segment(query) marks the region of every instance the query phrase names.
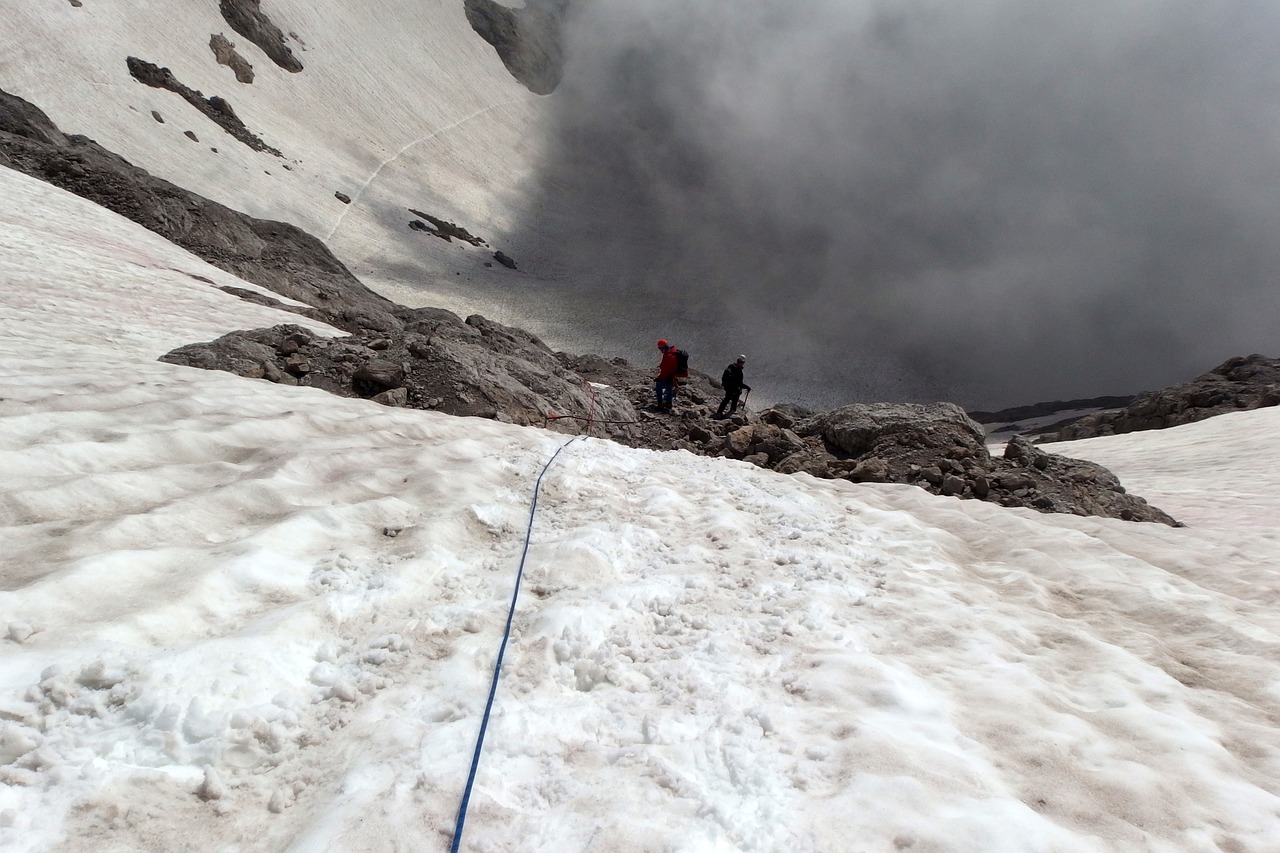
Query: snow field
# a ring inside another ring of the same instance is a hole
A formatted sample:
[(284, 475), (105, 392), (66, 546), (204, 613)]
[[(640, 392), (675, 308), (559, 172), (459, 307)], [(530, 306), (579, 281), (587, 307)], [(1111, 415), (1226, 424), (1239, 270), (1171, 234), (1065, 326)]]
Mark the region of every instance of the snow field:
[[(872, 487), (775, 475), (742, 463), (634, 450), (590, 439), (569, 446), (546, 477), (515, 624), (467, 825), (465, 850), (1265, 851), (1280, 848), (1276, 538), (1273, 527), (1184, 529), (1039, 514), (941, 498), (907, 486)], [(167, 348), (237, 328), (298, 319), (227, 296), (201, 279), (235, 281), (128, 223), (38, 182), (0, 172), (0, 540), (0, 847), (17, 851), (445, 849), (449, 841), (505, 619), (537, 474), (565, 435), (403, 409), (156, 362)], [(1233, 421), (1261, 456), (1274, 458), (1274, 412)], [(1218, 437), (1187, 432), (1209, 471)], [(1098, 445), (1137, 454), (1141, 437)], [(1206, 490), (1229, 492), (1233, 481), (1204, 481)], [(1167, 489), (1184, 473), (1163, 469)]]
[[(231, 30), (215, 4), (196, 0), (34, 5), (24, 0), (0, 0), (10, 38), (5, 88), (43, 108), (65, 133), (81, 133), (158, 176), (252, 216), (290, 222), (321, 238), (369, 285), (401, 301), (428, 304), (416, 288), (463, 267), (475, 275), (495, 274), (482, 266), (492, 253), (409, 231), (410, 206), (453, 221), (492, 241), (508, 226), (540, 151), (532, 130), (543, 100), (511, 78), (495, 51), (471, 29), (461, 3), (448, 0), (391, 0), (353, 10), (343, 3), (275, 0), (263, 7), (305, 69), (295, 74), (279, 68), (255, 45)], [(130, 77), (125, 60), (130, 55), (170, 69), (181, 83), (206, 95), (225, 97), (251, 132), (283, 153), (284, 159), (247, 148), (174, 93), (146, 86)], [(224, 34), (254, 67), (255, 81), (241, 85), (229, 68), (217, 64), (208, 43), (214, 33)], [(341, 203), (334, 192), (344, 192), (353, 203)], [(196, 132), (198, 144), (182, 134)]]

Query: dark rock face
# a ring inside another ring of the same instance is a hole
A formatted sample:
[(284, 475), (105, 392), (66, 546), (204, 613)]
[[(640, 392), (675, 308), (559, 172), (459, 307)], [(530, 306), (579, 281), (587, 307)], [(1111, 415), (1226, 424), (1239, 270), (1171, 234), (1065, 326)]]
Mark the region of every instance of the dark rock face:
[(388, 405), (437, 410), (449, 414), (500, 419), (512, 423), (541, 426), (554, 411), (593, 411), (605, 435), (619, 434), (624, 427), (606, 421), (636, 421), (636, 412), (620, 391), (592, 387), (561, 364), (553, 352), (534, 336), (475, 315), (464, 321), (449, 312), (435, 309), (400, 309), (395, 313), (356, 310), (343, 313), (339, 320), (355, 333), (342, 339), (323, 339), (301, 327), (290, 325), (228, 334), (214, 341), (184, 346), (162, 357), (163, 362), (220, 370), (279, 383), (317, 387), (341, 396), (367, 398)]
[(516, 262), (502, 251), (496, 251), (493, 255), (494, 260), (506, 267), (512, 270), (516, 270), (517, 268)]
[(229, 102), (218, 96), (211, 96), (206, 99), (201, 92), (190, 88), (179, 82), (169, 69), (160, 67), (146, 61), (130, 56), (126, 60), (131, 75), (140, 82), (151, 87), (163, 89), (176, 93), (202, 113), (221, 127), (231, 136), (254, 150), (270, 153), (278, 157), (284, 157), (280, 151), (268, 145), (248, 129), (235, 113)]
[(0, 90), (0, 131), (41, 144), (55, 146), (67, 144), (67, 137), (63, 135), (51, 119), (37, 107), (22, 99)]
[(82, 136), (65, 136), (38, 107), (0, 90), (0, 164), (48, 182), (101, 205), (157, 233), (220, 268), (284, 296), (323, 309), (363, 306), (386, 309), (395, 305), (362, 285), (322, 242), (289, 224), (253, 218), (154, 177)]
[(220, 5), (221, 14), (233, 30), (256, 45), (277, 65), (287, 71), (295, 73), (303, 70), (303, 65), (285, 43), (284, 35), (280, 28), (273, 23), (260, 8), (260, 0), (221, 0)]
[(505, 66), (515, 79), (535, 94), (545, 95), (554, 91), (562, 76), (563, 58), (560, 37), (561, 18), (568, 3), (563, 0), (532, 0), (522, 9), (511, 9), (491, 0), (465, 0), (464, 5), (468, 21), (479, 36), (494, 47)]
[(1280, 405), (1280, 360), (1255, 354), (1231, 359), (1190, 382), (1140, 395), (1123, 410), (1086, 416), (1053, 434), (1044, 436), (1041, 441), (1061, 441), (1169, 427), (1195, 422), (1223, 413)]
[(456, 224), (439, 218), (419, 210), (408, 208), (409, 212), (416, 216), (426, 220), (430, 225), (418, 220), (411, 221), (408, 227), (440, 238), (448, 242), (452, 242), (453, 238), (477, 247), (488, 246), (487, 242), (483, 239), (469, 233), (467, 229)]
[(210, 41), (210, 47), (213, 52), (218, 63), (228, 67), (233, 71), (238, 81), (247, 84), (252, 84), (254, 77), (253, 66), (235, 50), (235, 46), (221, 34), (212, 34)]

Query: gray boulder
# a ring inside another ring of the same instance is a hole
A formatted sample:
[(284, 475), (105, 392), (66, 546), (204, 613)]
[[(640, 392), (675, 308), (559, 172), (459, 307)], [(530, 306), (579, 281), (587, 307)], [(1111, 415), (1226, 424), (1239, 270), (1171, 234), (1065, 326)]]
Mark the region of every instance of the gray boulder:
[(819, 437), (835, 458), (858, 459), (872, 455), (884, 461), (888, 469), (886, 479), (905, 480), (914, 464), (923, 467), (937, 465), (940, 457), (964, 458), (968, 457), (987, 458), (982, 428), (958, 406), (950, 403), (916, 404), (864, 403), (845, 406), (800, 421), (794, 429), (798, 435)]
[[(525, 425), (558, 425), (569, 431), (585, 431), (589, 425), (596, 434), (617, 435), (638, 416), (621, 390), (593, 385), (563, 367), (555, 354), (533, 335), (475, 316), (464, 321), (447, 311), (403, 309), (397, 316), (376, 311), (342, 312), (361, 332), (339, 339), (320, 339), (301, 327), (290, 325), (231, 333), (214, 341), (183, 346), (163, 356), (161, 361), (232, 372), (244, 376), (319, 388), (339, 395), (372, 399), (386, 405), (430, 409), (456, 415), (487, 417)], [(413, 332), (384, 334), (383, 328), (418, 330)]]

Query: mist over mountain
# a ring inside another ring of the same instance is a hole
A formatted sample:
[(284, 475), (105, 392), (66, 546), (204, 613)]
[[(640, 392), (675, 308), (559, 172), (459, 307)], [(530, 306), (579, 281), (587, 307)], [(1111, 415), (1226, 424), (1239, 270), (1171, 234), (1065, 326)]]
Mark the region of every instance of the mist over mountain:
[(759, 2), (600, 2), (572, 6), (564, 24), (565, 73), (548, 106), (543, 162), (516, 228), (503, 239), (535, 253), (528, 267), (560, 284), (553, 297), (593, 328), (638, 346), (659, 335), (680, 338), (712, 362), (744, 349), (775, 396), (833, 402), (854, 399), (952, 399), (978, 407), (1065, 396), (1138, 391), (1183, 379), (1232, 354), (1277, 349), (1280, 199), (1276, 192), (1280, 7), (1258, 1), (1209, 6), (1185, 0), (1061, 4), (819, 1), (799, 8)]

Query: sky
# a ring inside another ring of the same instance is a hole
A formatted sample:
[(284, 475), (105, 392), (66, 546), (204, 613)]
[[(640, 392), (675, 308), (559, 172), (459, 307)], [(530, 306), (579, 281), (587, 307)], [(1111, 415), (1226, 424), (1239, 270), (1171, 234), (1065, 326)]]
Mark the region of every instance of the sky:
[(973, 408), (998, 408), (1044, 400), (1136, 393), (1186, 380), (1235, 355), (1278, 351), (1280, 198), (1272, 178), (1280, 165), (1280, 7), (1260, 0), (1219, 4), (1182, 0), (1106, 0), (1030, 4), (1016, 0), (818, 0), (798, 6), (748, 0), (600, 0), (576, 5), (566, 28), (566, 78), (548, 105), (546, 159), (521, 226), (548, 266), (589, 294), (610, 293), (616, 317), (592, 322), (667, 331), (711, 358), (747, 349), (772, 388), (824, 405), (857, 400), (955, 400)]
[(1186, 523), (1185, 528), (1030, 512), (934, 496), (919, 489), (778, 475), (741, 462), (639, 450), (555, 432), (406, 409), (157, 362), (172, 347), (239, 328), (308, 320), (235, 299), (207, 282), (253, 288), (103, 209), (9, 170), (0, 171), (0, 849), (7, 852), (448, 850), (541, 470), (564, 447), (543, 481), (514, 622), (460, 849), (470, 851), (1268, 851), (1280, 849), (1280, 569), (1280, 408), (1234, 414), (1183, 427), (1057, 446), (1111, 466), (1128, 486)]

